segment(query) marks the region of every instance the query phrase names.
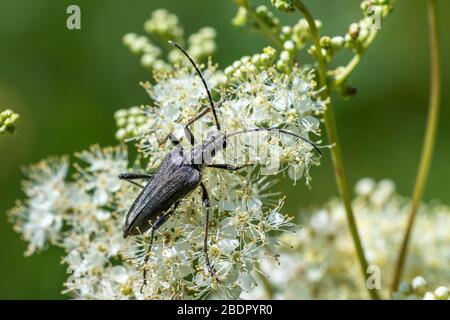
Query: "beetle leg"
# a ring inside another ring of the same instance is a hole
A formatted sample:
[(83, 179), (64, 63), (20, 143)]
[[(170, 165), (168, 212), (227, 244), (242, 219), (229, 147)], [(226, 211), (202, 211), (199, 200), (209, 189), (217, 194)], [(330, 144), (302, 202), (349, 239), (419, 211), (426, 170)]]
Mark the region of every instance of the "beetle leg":
[[(205, 115), (212, 111), (213, 110), (209, 107), (203, 109), (200, 113), (188, 121), (184, 128), (185, 135), (188, 139), (192, 146), (193, 145), (195, 144), (195, 140), (193, 135), (189, 128), (190, 125), (201, 118)], [(216, 104), (219, 106), (223, 103), (220, 101)], [(177, 140), (175, 145), (178, 145), (179, 141), (178, 142)], [(225, 141), (224, 144), (225, 146)]]
[(148, 262), (151, 250), (154, 237), (154, 232), (163, 224), (168, 220), (170, 216), (174, 213), (180, 202), (179, 200), (178, 202), (176, 202), (172, 209), (171, 209), (166, 213), (160, 217), (155, 221), (151, 227), (149, 246), (146, 252), (144, 259), (143, 281), (143, 283), (141, 287), (141, 294), (143, 290), (143, 289), (147, 284), (147, 271), (145, 268), (145, 266)]
[(248, 164), (240, 166), (237, 166), (225, 164), (210, 164), (212, 165), (208, 165), (208, 167), (222, 169), (230, 171), (237, 171), (246, 167), (249, 166), (254, 165), (252, 164)]
[(152, 176), (148, 174), (144, 174), (128, 173), (122, 173), (117, 177), (120, 179), (125, 180), (139, 187), (143, 188), (143, 185), (140, 184), (132, 180), (141, 179), (150, 179)]
[[(190, 125), (201, 118), (205, 115), (212, 111), (213, 110), (209, 107), (208, 107), (203, 110), (197, 115), (193, 118), (188, 121), (184, 129), (186, 137), (188, 138), (192, 146), (193, 144), (194, 146), (195, 142), (194, 137), (192, 133), (189, 128)], [(221, 104), (219, 101), (219, 105)]]
[(186, 125), (187, 126), (191, 125), (193, 123), (211, 111), (211, 108), (208, 107), (203, 110), (196, 116), (194, 118), (190, 119)]
[(177, 147), (182, 148), (180, 144), (180, 142), (173, 134), (169, 134), (168, 136), (168, 140), (169, 139), (173, 146), (179, 146)]
[(208, 242), (207, 244), (208, 236), (209, 217), (210, 205), (210, 200), (205, 186), (202, 181), (201, 183), (202, 193), (202, 200), (204, 207), (205, 205), (206, 213), (206, 219), (205, 230), (204, 245), (203, 247), (205, 256), (205, 260), (207, 268), (211, 275), (215, 278), (218, 283), (220, 283), (220, 281), (218, 277), (214, 271), (213, 270), (211, 266), (208, 254)]
[(195, 140), (194, 136), (190, 130), (188, 126), (185, 126), (184, 129), (185, 135), (188, 139), (191, 145), (194, 146), (195, 144)]
[(152, 176), (148, 174), (140, 173), (122, 173), (118, 175), (119, 179), (129, 180), (142, 179), (150, 179)]
[(143, 288), (147, 285), (147, 274), (146, 265), (148, 261), (151, 250), (152, 245), (154, 236), (154, 232), (156, 229), (152, 227), (151, 229), (149, 245), (148, 249), (146, 251), (144, 259), (143, 279), (143, 283), (140, 290), (141, 294), (143, 292)]

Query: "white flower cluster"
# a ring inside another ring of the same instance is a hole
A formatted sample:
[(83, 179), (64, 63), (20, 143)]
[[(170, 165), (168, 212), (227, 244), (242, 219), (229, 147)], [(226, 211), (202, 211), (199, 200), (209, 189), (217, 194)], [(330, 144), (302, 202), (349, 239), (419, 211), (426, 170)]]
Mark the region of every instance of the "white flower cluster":
[[(324, 110), (325, 103), (316, 99), (315, 84), (312, 74), (295, 69), (291, 74), (286, 75), (273, 68), (257, 69), (246, 69), (246, 72), (236, 73), (227, 81), (223, 74), (210, 65), (203, 73), (210, 90), (220, 91), (222, 99), (217, 108), (219, 120), (224, 130), (229, 133), (247, 129), (276, 127), (286, 129), (310, 140), (310, 134), (320, 135), (320, 123), (318, 118)], [(168, 74), (156, 75), (156, 85), (146, 83), (144, 86), (155, 105), (142, 107), (140, 113), (137, 107), (116, 111), (116, 121), (119, 128), (115, 136), (120, 140), (133, 139), (138, 141), (139, 148), (151, 161), (150, 168), (156, 168), (171, 146), (168, 140), (169, 134), (186, 143), (184, 125), (197, 115), (203, 108), (207, 108), (206, 92), (199, 77), (191, 70), (183, 68)], [(317, 154), (310, 144), (292, 137), (278, 134), (255, 133), (231, 140), (226, 152), (217, 156), (217, 163), (228, 163), (241, 164), (250, 163), (263, 165), (263, 174), (275, 174), (286, 169), (290, 177), (296, 180), (305, 177), (308, 184), (310, 180), (309, 171), (311, 166), (319, 164)], [(216, 133), (212, 115), (208, 114), (192, 126), (192, 132), (199, 142), (203, 141), (211, 134)]]
[[(167, 59), (164, 59), (162, 49), (154, 44), (153, 39), (159, 42), (163, 48), (167, 48), (167, 43), (170, 39), (184, 46), (186, 42), (184, 36), (185, 32), (179, 21), (178, 16), (164, 9), (158, 9), (151, 13), (151, 17), (144, 23), (144, 29), (150, 37), (133, 33), (126, 34), (123, 38), (124, 45), (129, 48), (131, 52), (141, 57), (141, 65), (148, 69), (160, 72), (168, 72), (173, 70), (173, 64), (185, 64), (185, 57), (179, 51), (174, 48), (167, 51)], [(190, 35), (187, 39), (187, 50), (192, 57), (197, 61), (202, 62), (211, 56), (216, 50), (216, 30), (210, 27), (203, 27), (197, 32)]]
[[(280, 240), (290, 244), (292, 248), (282, 250), (279, 258), (281, 265), (262, 259), (262, 270), (270, 276), (269, 281), (274, 289), (274, 298), (309, 299), (367, 299), (367, 292), (360, 280), (360, 270), (357, 264), (354, 247), (347, 229), (345, 211), (340, 200), (332, 199), (322, 207), (311, 211), (302, 211), (299, 216), (302, 228), (295, 236), (285, 234)], [(357, 195), (352, 203), (369, 263), (379, 267), (381, 271), (381, 293), (388, 298), (389, 283), (402, 235), (398, 231), (403, 229), (406, 222), (407, 213), (410, 203), (408, 199), (396, 193), (394, 184), (389, 180), (383, 180), (379, 182), (367, 178), (358, 182), (355, 189)], [(420, 239), (413, 236), (413, 240), (409, 249), (408, 263), (405, 272), (405, 279), (413, 279), (413, 291), (410, 286), (403, 284), (399, 293), (394, 294), (393, 298), (423, 298), (427, 286), (438, 286), (450, 280), (448, 270), (450, 259), (450, 207), (438, 204), (423, 204), (417, 217), (417, 228), (416, 232), (420, 232)], [(266, 298), (265, 292), (259, 286), (247, 297), (256, 298)], [(430, 283), (423, 285), (417, 275), (425, 275)], [(439, 288), (437, 295), (443, 298), (445, 289)], [(431, 292), (425, 296), (431, 298)]]
[(125, 262), (121, 255), (123, 250), (131, 245), (132, 241), (123, 239), (121, 233), (124, 216), (131, 201), (130, 196), (136, 189), (118, 180), (117, 175), (127, 169), (127, 154), (123, 148), (109, 148), (101, 149), (96, 145), (89, 150), (75, 155), (83, 162), (75, 165), (77, 172), (72, 180), (68, 180), (69, 157), (50, 158), (30, 167), (26, 172), (28, 180), (22, 185), (28, 200), (18, 203), (9, 213), (10, 220), (15, 224), (15, 230), (21, 233), (29, 245), (26, 254), (29, 255), (43, 249), (50, 244), (64, 248), (66, 253), (63, 260), (70, 275), (65, 284), (66, 288), (65, 292), (76, 298), (88, 299), (90, 298), (103, 299), (139, 297), (139, 285), (142, 276), (137, 268)]
[[(293, 66), (297, 63), (299, 51), (304, 48), (311, 37), (311, 33), (307, 21), (303, 18), (298, 20), (297, 24), (291, 25), (281, 25), (280, 20), (267, 6), (261, 5), (253, 7), (249, 0), (240, 0), (235, 2), (239, 6), (235, 17), (234, 17), (231, 23), (237, 27), (258, 31), (263, 34), (270, 37), (274, 45), (277, 45), (281, 50), (275, 65), (279, 71), (290, 72)], [(277, 0), (272, 0), (273, 6), (282, 11), (289, 12), (295, 10), (291, 1)], [(316, 27), (320, 28), (322, 23), (316, 19)]]
[[(287, 71), (291, 70), (292, 66), (298, 58), (298, 54), (306, 45), (311, 38), (311, 34), (309, 26), (305, 18), (301, 18), (296, 24), (292, 26), (288, 25), (283, 26), (280, 33), (279, 37), (283, 43), (283, 49), (280, 53), (279, 58), (276, 65), (279, 70)], [(322, 23), (320, 20), (315, 20), (315, 24), (317, 29), (321, 29)]]
[(210, 231), (209, 252), (212, 263), (221, 281), (217, 283), (211, 276), (206, 267), (202, 249), (205, 213), (200, 197), (197, 193), (183, 201), (176, 213), (157, 233), (149, 262), (146, 266), (149, 276), (141, 294), (143, 260), (148, 241), (147, 235), (124, 240), (121, 235), (125, 216), (138, 190), (135, 186), (119, 180), (117, 174), (134, 169), (128, 167), (127, 154), (123, 148), (101, 148), (94, 146), (90, 150), (75, 154), (81, 163), (75, 163), (76, 173), (72, 180), (67, 177), (69, 165), (67, 157), (51, 158), (31, 167), (27, 172), (28, 180), (24, 184), (24, 190), (28, 198), (10, 211), (10, 218), (15, 224), (15, 228), (30, 243), (26, 254), (31, 254), (51, 244), (64, 248), (66, 254), (63, 259), (70, 275), (65, 284), (65, 292), (76, 298), (86, 299), (199, 298), (214, 297), (237, 298), (243, 290), (250, 290), (254, 284), (252, 273), (262, 248), (267, 248), (272, 252), (279, 244), (275, 234), (292, 228), (290, 221), (279, 212), (283, 201), (270, 201), (267, 189), (273, 184), (264, 180), (209, 172), (206, 183), (210, 189), (213, 212), (209, 227)]
[[(288, 75), (279, 72), (274, 68), (268, 68), (264, 71), (248, 72), (227, 89), (220, 110), (221, 119), (223, 119), (223, 126), (230, 131), (236, 131), (248, 128), (283, 128), (296, 133), (310, 141), (310, 136), (320, 135), (320, 122), (318, 118), (324, 110), (325, 105), (322, 101), (316, 100), (315, 83), (312, 75), (295, 69)], [(249, 140), (237, 141), (236, 147), (227, 149), (227, 159), (231, 158), (228, 151), (237, 150), (248, 150), (247, 154), (237, 157), (240, 162), (245, 157), (262, 165), (264, 174), (274, 174), (282, 170), (287, 170), (290, 177), (295, 181), (305, 176), (307, 185), (310, 181), (309, 168), (319, 164), (317, 156), (311, 145), (289, 136), (269, 134), (263, 143), (244, 143)]]
[(63, 220), (60, 213), (64, 211), (68, 207), (66, 193), (66, 185), (65, 180), (69, 168), (68, 157), (62, 158), (50, 158), (46, 161), (42, 161), (26, 169), (25, 173), (29, 179), (23, 183), (23, 189), (29, 200), (27, 202), (17, 201), (16, 206), (10, 213), (13, 218), (14, 226), (15, 231), (21, 233), (23, 237), (28, 243), (28, 247), (25, 254), (30, 255), (44, 248), (47, 243), (57, 244), (61, 239), (60, 231), (63, 225)]
[[(199, 77), (190, 69), (182, 68), (178, 69), (171, 73), (156, 74), (156, 84), (153, 85), (148, 82), (142, 85), (149, 95), (154, 104), (131, 108), (118, 110), (115, 115), (116, 123), (119, 128), (115, 136), (120, 140), (129, 139), (137, 139), (145, 145), (145, 154), (157, 152), (161, 149), (161, 144), (164, 144), (166, 137), (171, 134), (180, 140), (184, 135), (184, 124), (190, 119), (197, 115), (201, 108), (203, 102), (207, 96), (205, 89)], [(211, 91), (215, 90), (219, 84), (225, 81), (223, 74), (211, 66), (202, 73)]]
[(253, 73), (270, 68), (273, 64), (276, 52), (277, 51), (273, 48), (269, 46), (264, 48), (262, 53), (258, 53), (251, 56), (245, 56), (235, 61), (229, 66), (224, 70), (224, 72), (230, 82), (231, 81), (241, 79), (248, 73)]
[[(248, 129), (277, 127), (290, 130), (300, 135), (306, 140), (310, 140), (310, 133), (320, 135), (318, 116), (324, 111), (325, 102), (317, 100), (316, 84), (311, 73), (301, 70), (296, 66), (291, 66), (286, 74), (280, 66), (274, 67), (276, 50), (267, 46), (262, 53), (244, 57), (236, 61), (223, 72), (209, 62), (207, 67), (203, 72), (209, 87), (221, 101), (217, 109), (222, 128), (228, 132)], [(147, 83), (143, 84), (153, 101), (152, 105), (119, 110), (115, 115), (118, 130), (116, 136), (120, 141), (137, 139), (140, 152), (150, 158), (150, 168), (155, 170), (171, 145), (168, 141), (169, 135), (185, 143), (184, 125), (208, 105), (206, 93), (200, 80), (190, 66), (184, 67), (177, 66), (169, 72), (158, 72), (154, 74), (156, 84)], [(308, 185), (310, 180), (309, 167), (318, 164), (317, 154), (312, 151), (312, 145), (285, 135), (266, 135), (259, 133), (233, 139), (225, 153), (218, 156), (216, 161), (245, 164), (261, 164), (266, 168), (260, 172), (267, 174), (273, 174), (286, 170), (291, 178), (295, 180), (305, 177)], [(203, 53), (211, 54), (214, 43), (215, 32), (210, 28), (202, 28), (198, 34), (189, 37), (187, 52), (196, 60), (200, 59)], [(181, 42), (182, 31), (168, 35), (162, 31), (171, 29), (160, 26), (154, 21), (167, 20), (176, 30), (180, 29), (177, 17), (164, 10), (156, 10), (146, 25), (146, 30), (163, 38), (171, 37)], [(300, 49), (309, 36), (307, 24), (303, 19), (292, 28), (284, 28), (283, 39), (289, 48), (289, 41), (295, 41)], [(193, 125), (192, 130), (198, 141), (202, 141), (215, 132), (212, 114), (208, 114)], [(256, 9), (259, 18), (266, 22), (271, 20), (274, 28), (279, 28), (279, 22), (275, 21), (272, 13), (263, 5)], [(188, 61), (179, 50), (175, 49), (169, 53), (169, 61), (177, 63)], [(199, 51), (193, 49), (194, 44), (205, 48)], [(246, 7), (245, 1), (239, 5)], [(126, 39), (136, 37), (127, 35)]]

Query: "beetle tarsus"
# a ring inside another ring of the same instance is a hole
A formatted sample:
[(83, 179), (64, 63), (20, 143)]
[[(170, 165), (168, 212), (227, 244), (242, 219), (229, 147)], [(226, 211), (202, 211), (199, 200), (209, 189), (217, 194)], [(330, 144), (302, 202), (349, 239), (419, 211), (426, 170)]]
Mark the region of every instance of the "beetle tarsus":
[(221, 284), (221, 281), (209, 263), (209, 260), (207, 263), (208, 272), (210, 273), (211, 277), (215, 279), (217, 283)]
[(208, 251), (208, 234), (209, 222), (210, 200), (206, 188), (203, 182), (201, 182), (202, 194), (202, 200), (204, 207), (205, 205), (206, 212), (205, 233), (203, 251), (204, 249), (205, 258), (205, 262), (208, 270), (211, 276), (219, 283), (221, 283), (221, 282), (216, 273), (214, 272), (212, 267), (210, 263)]
[(157, 228), (153, 226), (152, 226), (151, 230), (149, 246), (146, 253), (144, 258), (143, 271), (143, 283), (140, 289), (140, 292), (143, 293), (143, 290), (146, 285), (147, 287), (147, 271), (146, 267), (151, 251), (154, 235), (154, 233)]
[(141, 287), (140, 292), (143, 293), (143, 289), (147, 284), (147, 271), (146, 267), (151, 251), (154, 237), (154, 233), (163, 223), (167, 221), (170, 216), (174, 213), (180, 202), (175, 203), (175, 204), (171, 210), (170, 210), (165, 214), (158, 218), (155, 222), (151, 227), (151, 229), (149, 245), (144, 258), (143, 271), (143, 283)]
[(141, 188), (145, 187), (144, 186), (132, 180), (143, 179), (147, 179), (147, 180), (151, 179), (152, 176), (148, 174), (140, 173), (122, 173), (118, 175), (118, 177), (119, 179), (124, 180), (137, 186)]

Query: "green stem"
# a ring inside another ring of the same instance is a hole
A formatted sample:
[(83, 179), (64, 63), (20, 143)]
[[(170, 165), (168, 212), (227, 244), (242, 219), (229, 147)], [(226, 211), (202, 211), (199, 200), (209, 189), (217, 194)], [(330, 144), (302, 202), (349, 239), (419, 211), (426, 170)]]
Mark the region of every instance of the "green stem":
[(315, 46), (319, 70), (319, 79), (320, 85), (324, 87), (322, 94), (329, 100), (324, 117), (329, 142), (333, 147), (331, 150), (335, 176), (339, 192), (345, 208), (350, 232), (354, 243), (357, 256), (366, 286), (372, 299), (379, 299), (378, 292), (374, 288), (372, 289), (367, 286), (368, 280), (368, 276), (367, 272), (368, 264), (364, 253), (364, 249), (361, 242), (356, 222), (351, 205), (351, 199), (346, 176), (344, 170), (343, 160), (338, 136), (336, 127), (336, 123), (330, 96), (330, 91), (327, 78), (327, 66), (324, 58), (322, 52), (319, 35), (315, 22), (310, 13), (300, 0), (295, 0), (294, 5), (305, 17), (309, 25)]
[(344, 68), (343, 70), (339, 72), (339, 74), (336, 78), (332, 83), (331, 86), (333, 88), (339, 88), (342, 84), (349, 76), (358, 65), (360, 62), (362, 58), (362, 54), (356, 54)]
[(319, 69), (318, 67), (319, 73), (319, 79), (322, 85), (328, 90), (327, 71), (327, 65), (325, 59), (322, 54), (320, 40), (318, 30), (315, 21), (309, 11), (300, 0), (295, 0), (294, 5), (304, 16), (309, 26), (315, 48), (316, 58), (318, 63)]
[(430, 95), (428, 116), (421, 157), (412, 198), (412, 200), (405, 232), (394, 270), (393, 278), (391, 284), (391, 292), (397, 291), (404, 267), (408, 247), (414, 222), (423, 194), (431, 163), (438, 125), (441, 93), (440, 54), (440, 47), (437, 16), (436, 0), (428, 0), (428, 14), (430, 41), (430, 60), (431, 72)]
[(347, 79), (357, 66), (358, 66), (371, 43), (373, 42), (377, 34), (377, 29), (372, 30), (370, 35), (362, 47), (353, 57), (350, 61), (336, 77), (334, 81), (331, 83), (330, 87), (334, 89), (335, 88), (339, 88)]

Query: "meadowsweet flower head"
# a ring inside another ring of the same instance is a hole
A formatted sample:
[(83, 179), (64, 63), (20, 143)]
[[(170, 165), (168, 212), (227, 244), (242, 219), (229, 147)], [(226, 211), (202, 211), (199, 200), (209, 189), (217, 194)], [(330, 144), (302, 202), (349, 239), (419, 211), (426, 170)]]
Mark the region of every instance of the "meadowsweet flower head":
[(66, 255), (62, 258), (70, 275), (65, 284), (65, 292), (76, 298), (106, 299), (119, 298), (140, 298), (139, 289), (140, 273), (135, 267), (124, 262), (121, 256), (123, 250), (128, 246), (121, 233), (124, 216), (132, 199), (123, 199), (122, 193), (134, 192), (134, 188), (119, 181), (117, 175), (127, 169), (127, 155), (123, 148), (101, 148), (94, 146), (88, 150), (75, 155), (81, 162), (73, 164), (77, 171), (72, 180), (67, 176), (69, 165), (68, 157), (50, 158), (30, 167), (26, 172), (29, 180), (24, 183), (24, 190), (28, 198), (26, 201), (17, 203), (16, 207), (9, 212), (10, 219), (15, 223), (15, 229), (22, 234), (29, 244), (27, 254), (33, 253), (51, 244), (64, 248)]
[(157, 9), (151, 13), (151, 18), (147, 20), (144, 24), (144, 30), (148, 33), (157, 36), (161, 38), (165, 41), (171, 40), (178, 41), (182, 41), (184, 33), (184, 29), (180, 26), (178, 17), (174, 14), (165, 9)]
[[(288, 76), (271, 67), (266, 70), (247, 72), (241, 79), (237, 79), (230, 85), (220, 109), (224, 125), (228, 130), (235, 131), (239, 129), (261, 127), (265, 128), (276, 127), (287, 129), (298, 134), (309, 140), (312, 136), (320, 134), (319, 121), (317, 117), (324, 111), (324, 103), (317, 99), (315, 89), (315, 83), (312, 75), (296, 69)], [(295, 139), (281, 135), (276, 136), (268, 135), (266, 144), (247, 144), (249, 154), (257, 154), (259, 163), (263, 164), (266, 174), (278, 172), (284, 170), (288, 170), (289, 176), (295, 180), (305, 177), (308, 184), (310, 177), (308, 172), (311, 166), (318, 164), (317, 158), (311, 145)], [(240, 145), (236, 150), (243, 150), (244, 146)]]
[(46, 161), (42, 161), (26, 169), (25, 173), (28, 179), (23, 182), (23, 189), (28, 199), (27, 201), (18, 201), (15, 208), (10, 213), (10, 219), (14, 224), (15, 231), (21, 233), (23, 237), (28, 243), (28, 247), (25, 254), (30, 255), (44, 248), (49, 243), (54, 244), (58, 243), (62, 238), (60, 233), (63, 226), (63, 214), (68, 208), (67, 190), (65, 181), (67, 176), (69, 166), (67, 157), (58, 158), (50, 158)]
[[(299, 214), (301, 229), (296, 235), (284, 234), (280, 240), (289, 243), (293, 248), (285, 247), (280, 251), (280, 266), (269, 260), (262, 260), (262, 270), (269, 275), (269, 280), (276, 289), (275, 298), (316, 299), (333, 299), (366, 298), (366, 290), (360, 282), (358, 276), (360, 271), (357, 265), (352, 242), (346, 224), (345, 211), (340, 200), (332, 199), (323, 206), (310, 211), (304, 210)], [(366, 177), (357, 183), (356, 196), (352, 203), (368, 259), (381, 270), (381, 290), (387, 297), (389, 277), (392, 272), (398, 247), (401, 241), (401, 234), (398, 233), (399, 227), (405, 224), (410, 203), (408, 199), (396, 193), (392, 181), (384, 180), (377, 182)], [(416, 241), (411, 244), (405, 279), (413, 283), (402, 283), (399, 292), (394, 294), (395, 299), (421, 298), (425, 297), (434, 298), (437, 292), (427, 291), (442, 284), (443, 279), (448, 279), (448, 265), (450, 261), (450, 251), (448, 247), (450, 240), (448, 230), (450, 226), (449, 207), (438, 204), (423, 204), (417, 217), (421, 235), (420, 241)], [(264, 297), (264, 293), (255, 290), (243, 297), (258, 298)], [(440, 289), (441, 297), (445, 296), (444, 289)]]
[[(201, 298), (210, 296), (232, 298), (238, 297), (243, 290), (249, 290), (254, 282), (251, 272), (262, 248), (266, 248), (272, 257), (279, 242), (273, 233), (293, 227), (288, 219), (279, 212), (282, 204), (265, 195), (269, 185), (254, 171), (244, 175), (208, 170), (203, 177), (211, 196), (213, 212), (210, 227), (211, 239), (209, 243), (211, 262), (222, 282), (216, 283), (207, 270), (200, 244), (204, 235), (204, 208), (198, 196), (184, 200), (179, 207), (177, 214), (158, 231), (156, 240), (147, 264), (143, 265), (146, 240), (145, 234), (126, 254), (133, 263), (147, 269), (150, 276), (147, 294), (151, 297), (185, 298), (191, 296)], [(305, 136), (311, 133), (318, 134), (318, 122), (314, 117), (322, 112), (324, 106), (313, 97), (315, 85), (310, 76), (299, 71), (288, 78), (271, 68), (263, 72), (248, 74), (246, 79), (236, 79), (233, 85), (222, 90), (223, 98), (218, 111), (223, 127), (230, 131), (248, 128), (277, 126), (290, 129)], [(171, 125), (185, 122), (197, 113), (197, 106), (206, 98), (198, 79), (192, 72), (182, 69), (174, 74), (157, 78), (156, 85), (146, 87), (155, 105), (153, 109), (145, 109), (146, 114), (157, 113), (147, 127), (148, 131), (137, 137), (142, 152), (150, 159), (150, 163), (157, 165), (164, 154), (154, 152), (162, 147), (160, 141), (170, 133), (183, 137), (182, 125), (178, 125), (179, 133)], [(281, 157), (283, 162), (295, 166), (301, 166), (301, 173), (307, 175), (307, 170), (314, 161), (310, 146), (300, 142), (294, 143), (281, 137), (273, 137), (268, 147), (272, 148), (273, 158)], [(206, 129), (214, 130), (212, 119), (208, 117), (202, 124)], [(205, 72), (207, 81), (214, 78), (214, 68)], [(241, 110), (248, 110), (244, 117)]]
[[(312, 73), (298, 69), (293, 70), (291, 74), (286, 75), (272, 68), (246, 70), (238, 76), (236, 71), (225, 83), (223, 79), (224, 75), (210, 64), (203, 72), (207, 83), (211, 90), (220, 93), (221, 97), (217, 110), (223, 130), (230, 133), (248, 129), (261, 128), (282, 128), (300, 135), (307, 140), (320, 134), (320, 123), (318, 118), (324, 110), (326, 104), (317, 98), (316, 84)], [(134, 107), (128, 110), (119, 110), (116, 114), (116, 122), (119, 128), (116, 135), (119, 139), (133, 139), (137, 141), (139, 148), (146, 156), (153, 155), (155, 168), (168, 151), (171, 144), (167, 142), (169, 135), (186, 143), (184, 125), (198, 114), (202, 108), (207, 107), (207, 94), (198, 76), (191, 69), (179, 68), (173, 72), (156, 75), (156, 84), (143, 84), (154, 104), (140, 108)], [(257, 133), (237, 137), (231, 140), (228, 149), (216, 156), (218, 162), (239, 164), (252, 163), (260, 164), (264, 167), (261, 173), (266, 174), (274, 174), (285, 170), (295, 181), (305, 176), (307, 184), (310, 182), (309, 167), (319, 164), (317, 155), (310, 144), (286, 135)], [(192, 132), (199, 141), (203, 141), (216, 132), (212, 115), (208, 114), (192, 126)]]
[[(289, 230), (292, 226), (289, 219), (280, 213), (282, 201), (264, 205), (259, 198), (266, 199), (262, 194), (268, 185), (263, 181), (249, 182), (244, 177), (232, 178), (229, 173), (218, 176), (211, 171), (206, 174), (212, 178), (206, 181), (211, 189), (213, 216), (210, 222), (210, 256), (217, 273), (222, 281), (218, 283), (212, 278), (206, 267), (201, 244), (203, 240), (205, 212), (198, 192), (182, 202), (176, 215), (157, 231), (154, 248), (147, 264), (143, 266), (144, 256), (148, 242), (148, 234), (123, 240), (122, 229), (125, 215), (137, 191), (135, 187), (117, 179), (118, 174), (128, 170), (127, 154), (123, 148), (101, 148), (94, 146), (88, 150), (75, 154), (80, 161), (73, 164), (77, 171), (72, 179), (67, 178), (68, 158), (51, 158), (31, 167), (28, 171), (29, 180), (23, 185), (29, 200), (19, 203), (10, 213), (10, 217), (16, 224), (15, 228), (29, 243), (28, 255), (44, 247), (48, 243), (62, 247), (66, 253), (63, 261), (67, 266), (70, 275), (65, 284), (65, 292), (76, 298), (103, 299), (154, 298), (204, 298), (208, 297), (237, 298), (244, 288), (249, 289), (249, 278), (261, 247), (272, 251), (280, 245), (276, 237), (277, 232)], [(226, 187), (213, 184), (213, 178), (223, 180), (229, 189), (240, 188), (241, 193), (235, 192), (225, 197), (223, 191)], [(147, 286), (141, 294), (142, 268), (146, 268), (149, 275)]]

